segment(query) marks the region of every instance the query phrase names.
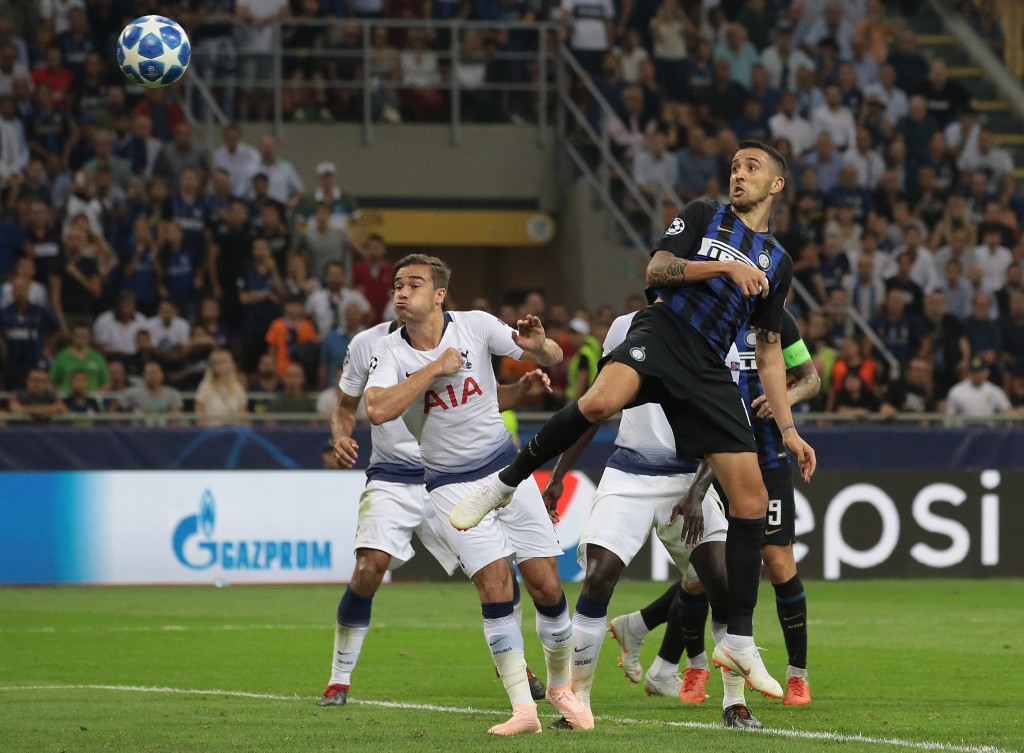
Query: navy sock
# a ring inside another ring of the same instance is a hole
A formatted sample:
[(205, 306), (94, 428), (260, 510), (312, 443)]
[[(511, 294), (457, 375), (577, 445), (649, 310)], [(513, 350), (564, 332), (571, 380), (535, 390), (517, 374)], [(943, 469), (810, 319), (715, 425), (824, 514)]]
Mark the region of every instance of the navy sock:
[(481, 603), (482, 614), (484, 619), (498, 619), (511, 616), (514, 609), (512, 600), (507, 602)]
[(789, 665), (806, 670), (807, 652), (807, 635), (806, 596), (799, 573), (787, 582), (775, 585), (777, 611), (789, 658)]
[(564, 613), (567, 609), (567, 600), (563, 591), (559, 602), (553, 605), (543, 605), (534, 600), (535, 609), (540, 614), (550, 618), (555, 618)]
[(337, 624), (353, 627), (364, 627), (370, 624), (372, 604), (373, 597), (362, 597), (355, 593), (349, 585), (340, 601), (337, 612)]
[(577, 403), (573, 402), (556, 412), (540, 430), (516, 456), (509, 466), (499, 472), (498, 477), (506, 485), (516, 487), (545, 463), (559, 455), (573, 445), (593, 425), (582, 414)]
[(675, 598), (681, 591), (681, 586), (678, 581), (671, 584), (667, 590), (655, 600), (640, 610), (640, 614), (646, 627), (650, 631), (669, 620), (669, 611)]
[(728, 591), (728, 633), (740, 636), (753, 636), (752, 619), (757, 600), (761, 566), (761, 550), (766, 518), (748, 519), (730, 516), (728, 533), (726, 543), (726, 560)]
[(575, 611), (584, 616), (596, 619), (605, 618), (607, 615), (609, 602), (590, 599), (581, 592), (576, 604)]

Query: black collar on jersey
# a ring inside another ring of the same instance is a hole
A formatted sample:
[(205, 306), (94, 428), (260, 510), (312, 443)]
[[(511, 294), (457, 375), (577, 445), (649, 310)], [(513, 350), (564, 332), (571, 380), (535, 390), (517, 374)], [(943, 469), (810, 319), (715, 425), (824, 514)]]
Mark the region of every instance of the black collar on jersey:
[[(452, 318), (451, 313), (447, 311), (443, 313), (444, 321), (442, 332), (442, 339), (443, 337), (448, 325), (452, 322)], [(406, 327), (404, 324), (401, 329), (401, 335), (404, 340), (411, 345), (411, 341), (408, 336)]]

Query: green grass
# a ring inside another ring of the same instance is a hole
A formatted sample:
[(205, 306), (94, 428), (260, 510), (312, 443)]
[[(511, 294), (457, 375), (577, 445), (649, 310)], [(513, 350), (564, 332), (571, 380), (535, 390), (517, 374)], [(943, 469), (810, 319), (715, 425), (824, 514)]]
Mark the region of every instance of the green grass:
[[(0, 749), (1, 753), (235, 751), (309, 753), (332, 751), (581, 751), (678, 750), (762, 752), (918, 750), (933, 742), (942, 750), (991, 748), (1015, 752), (1024, 748), (1024, 580), (993, 581), (903, 581), (808, 583), (813, 706), (794, 710), (748, 693), (749, 706), (768, 728), (861, 737), (873, 740), (752, 734), (720, 728), (721, 681), (713, 677), (705, 705), (685, 708), (672, 698), (649, 698), (617, 670), (615, 640), (606, 640), (592, 700), (599, 726), (593, 731), (491, 740), (484, 734), (488, 726), (505, 718), (508, 705), (484, 644), (474, 589), (466, 583), (388, 585), (375, 600), (373, 625), (356, 672), (350, 705), (324, 710), (312, 703), (327, 681), (338, 587), (46, 588), (0, 589)], [(769, 587), (763, 587), (756, 631), (769, 668), (780, 677), (787, 661)], [(612, 604), (613, 614), (634, 610), (662, 591), (664, 584), (622, 583)], [(88, 685), (250, 692), (271, 698), (76, 687)], [(527, 655), (533, 666), (542, 667), (542, 654), (532, 629), (532, 608), (526, 608)], [(645, 667), (655, 656), (660, 629), (644, 648)], [(434, 703), (444, 711), (390, 706)], [(580, 586), (571, 583), (566, 587), (571, 604)], [(555, 715), (542, 704), (542, 718)]]

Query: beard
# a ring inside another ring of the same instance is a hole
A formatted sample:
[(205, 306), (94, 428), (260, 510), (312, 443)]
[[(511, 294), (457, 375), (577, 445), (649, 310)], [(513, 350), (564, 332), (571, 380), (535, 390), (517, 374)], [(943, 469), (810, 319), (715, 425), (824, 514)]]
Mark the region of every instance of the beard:
[(758, 202), (747, 193), (745, 193), (737, 200), (732, 201), (732, 207), (737, 211), (743, 213), (747, 213), (751, 211)]

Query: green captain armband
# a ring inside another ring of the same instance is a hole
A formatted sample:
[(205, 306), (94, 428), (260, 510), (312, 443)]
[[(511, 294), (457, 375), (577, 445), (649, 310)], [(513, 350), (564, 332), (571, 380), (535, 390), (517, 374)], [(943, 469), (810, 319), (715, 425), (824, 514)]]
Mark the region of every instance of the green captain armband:
[(783, 354), (786, 368), (790, 369), (812, 359), (806, 345), (802, 339), (801, 339), (783, 349)]

